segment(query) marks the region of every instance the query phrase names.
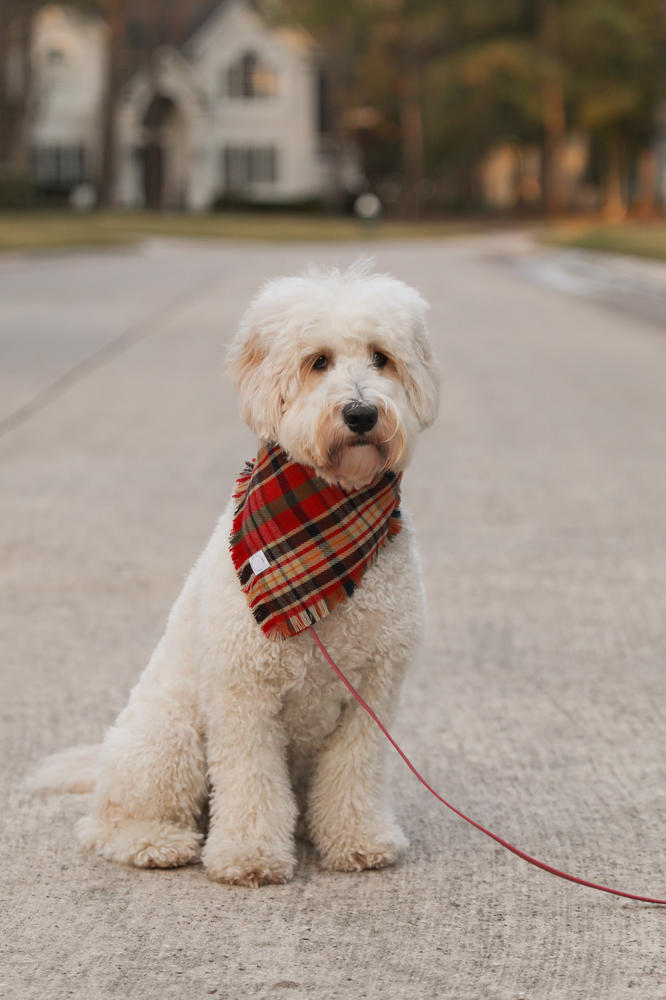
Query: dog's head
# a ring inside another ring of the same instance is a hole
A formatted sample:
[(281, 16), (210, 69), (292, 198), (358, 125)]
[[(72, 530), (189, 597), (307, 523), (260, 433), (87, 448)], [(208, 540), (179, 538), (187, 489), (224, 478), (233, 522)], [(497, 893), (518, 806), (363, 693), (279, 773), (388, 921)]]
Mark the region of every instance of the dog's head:
[(349, 490), (367, 485), (388, 468), (399, 472), (408, 462), (416, 434), (434, 420), (438, 407), (438, 378), (426, 327), (427, 304), (416, 290), (389, 276), (369, 272), (368, 264), (358, 264), (344, 272), (311, 270), (302, 276), (276, 279), (267, 283), (250, 305), (229, 351), (229, 366), (239, 389), (242, 413), (247, 423), (262, 441), (279, 443), (293, 460), (313, 467), (318, 475)]

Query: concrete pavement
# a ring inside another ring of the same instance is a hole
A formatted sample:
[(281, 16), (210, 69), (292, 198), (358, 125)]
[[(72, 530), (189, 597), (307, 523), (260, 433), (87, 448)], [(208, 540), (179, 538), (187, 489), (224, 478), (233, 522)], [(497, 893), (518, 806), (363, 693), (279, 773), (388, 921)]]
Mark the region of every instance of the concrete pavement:
[(0, 997), (172, 1000), (203, 998), (527, 1000), (666, 999), (666, 912), (574, 887), (528, 867), (442, 809), (395, 760), (396, 808), (412, 841), (407, 857), (396, 869), (350, 875), (324, 873), (306, 848), (292, 884), (253, 892), (212, 885), (198, 867), (168, 872), (126, 870), (79, 853), (72, 828), (86, 806), (81, 798), (32, 799), (21, 788), (21, 778), (44, 754), (76, 742), (96, 742), (117, 713), (157, 640), (183, 578), (205, 541), (253, 440), (239, 424), (233, 392), (221, 375), (223, 351), (246, 302), (264, 277), (297, 270), (308, 262), (347, 263), (365, 249), (385, 268), (417, 285), (432, 302), (432, 332), (443, 367), (443, 411), (405, 476), (405, 495), (418, 527), (431, 613), (424, 653), (407, 686), (395, 736), (440, 793), (503, 836), (553, 865), (630, 890), (666, 896), (666, 334), (657, 325), (533, 282), (528, 272), (504, 267), (502, 237), (398, 244), (274, 247), (152, 242), (132, 251), (0, 259), (0, 586), (0, 667), (2, 682), (2, 880)]

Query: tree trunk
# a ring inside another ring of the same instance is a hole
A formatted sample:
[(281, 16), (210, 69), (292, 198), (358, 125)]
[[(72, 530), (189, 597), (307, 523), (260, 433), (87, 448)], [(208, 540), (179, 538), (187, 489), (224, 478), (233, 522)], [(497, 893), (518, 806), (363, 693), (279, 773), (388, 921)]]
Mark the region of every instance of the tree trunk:
[(564, 96), (561, 78), (561, 70), (559, 46), (559, 25), (556, 7), (552, 0), (540, 0), (539, 9), (539, 45), (545, 64), (545, 73), (541, 89), (543, 121), (542, 163), (541, 168), (543, 205), (547, 214), (556, 214), (564, 211), (565, 203), (562, 181), (561, 159), (566, 130)]
[(656, 216), (658, 212), (657, 188), (658, 184), (658, 164), (656, 152), (653, 148), (645, 148), (639, 154), (637, 164), (637, 188), (634, 206), (637, 213), (641, 218), (651, 218)]
[(19, 48), (21, 68), (21, 95), (15, 110), (16, 114), (13, 131), (10, 141), (9, 154), (9, 162), (18, 174), (26, 174), (29, 168), (30, 146), (30, 128), (37, 102), (37, 96), (33, 92), (33, 80), (31, 54), (32, 25), (35, 12), (35, 2), (25, 2), (19, 5), (16, 28), (16, 40)]
[(561, 213), (566, 207), (563, 189), (561, 160), (565, 134), (565, 120), (563, 90), (560, 83), (553, 81), (544, 84), (542, 90), (544, 121), (544, 136), (542, 148), (542, 178), (543, 200), (545, 211), (549, 214)]
[(10, 141), (10, 129), (9, 125), (10, 109), (8, 88), (7, 71), (9, 44), (9, 29), (12, 4), (8, 1), (0, 5), (0, 166), (7, 160)]
[(617, 134), (614, 132), (609, 135), (607, 145), (607, 166), (604, 185), (604, 191), (602, 209), (602, 215), (607, 222), (621, 222), (626, 216), (627, 208), (624, 190), (624, 185), (621, 142)]
[(399, 109), (403, 167), (407, 183), (407, 194), (405, 206), (409, 213), (420, 214), (422, 208), (423, 196), (422, 192), (425, 162), (423, 125), (419, 82), (417, 69), (410, 60), (406, 60), (399, 80)]
[[(32, 25), (36, 4), (31, 0), (15, 3), (0, 0), (0, 163), (6, 163), (18, 173), (28, 169), (29, 149), (29, 127), (35, 105), (35, 96), (32, 92), (32, 78), (30, 52)], [(14, 68), (18, 70), (16, 79), (10, 80), (7, 72), (10, 50), (15, 50)]]
[(116, 122), (119, 92), (122, 85), (122, 74), (125, 43), (126, 13), (126, 0), (106, 0), (103, 8), (109, 28), (108, 58), (106, 86), (103, 98), (102, 115), (101, 159), (99, 177), (98, 205), (102, 208), (110, 208), (114, 201), (117, 160)]
[(328, 155), (330, 168), (327, 200), (331, 209), (336, 212), (344, 211), (352, 193), (346, 187), (344, 163), (349, 140), (343, 122), (344, 109), (349, 103), (347, 90), (350, 71), (348, 46), (343, 32), (334, 27), (328, 35), (324, 46), (326, 53), (325, 94), (324, 98), (328, 120), (323, 138)]

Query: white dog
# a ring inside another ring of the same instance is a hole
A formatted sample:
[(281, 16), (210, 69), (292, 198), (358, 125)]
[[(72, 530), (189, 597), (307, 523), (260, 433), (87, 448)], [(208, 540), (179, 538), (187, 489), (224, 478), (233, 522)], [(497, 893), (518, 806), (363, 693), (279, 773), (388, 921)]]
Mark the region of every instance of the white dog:
[[(229, 553), (234, 505), (230, 503), (171, 611), (164, 634), (124, 709), (100, 747), (76, 747), (49, 758), (32, 781), (41, 790), (93, 793), (90, 813), (77, 824), (81, 843), (106, 858), (140, 867), (173, 867), (200, 859), (212, 880), (249, 886), (285, 882), (295, 871), (295, 829), (310, 837), (326, 867), (344, 872), (390, 865), (407, 843), (391, 812), (385, 739), (325, 663), (308, 631), (277, 641), (266, 636), (253, 617)], [(350, 494), (407, 465), (417, 433), (436, 418), (439, 383), (426, 331), (426, 303), (415, 290), (362, 264), (345, 271), (315, 272), (268, 282), (249, 306), (230, 349), (230, 367), (238, 387), (243, 415), (261, 442), (277, 442), (291, 459)], [(423, 593), (411, 526), (403, 517), (404, 529), (382, 546), (352, 596), (317, 623), (320, 638), (382, 720), (391, 725), (405, 669), (413, 659), (422, 633)]]

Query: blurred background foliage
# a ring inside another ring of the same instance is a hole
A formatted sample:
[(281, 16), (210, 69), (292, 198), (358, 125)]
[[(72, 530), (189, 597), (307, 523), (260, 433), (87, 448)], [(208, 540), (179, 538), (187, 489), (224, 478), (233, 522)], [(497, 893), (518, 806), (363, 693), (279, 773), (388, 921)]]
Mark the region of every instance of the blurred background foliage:
[(666, 4), (661, 0), (455, 0), (361, 0), (342, 9), (334, 0), (292, 0), (290, 7), (321, 43), (331, 92), (331, 106), (340, 126), (355, 125), (364, 149), (366, 169), (375, 185), (394, 173), (406, 179), (407, 198), (402, 207), (414, 211), (433, 198), (454, 207), (478, 203), (479, 165), (498, 146), (510, 144), (518, 155), (533, 146), (539, 150), (539, 183), (526, 186), (522, 199), (526, 206), (553, 212), (589, 206), (572, 204), (566, 183), (567, 144), (575, 137), (587, 146), (590, 177), (600, 188), (600, 204), (607, 216), (617, 218), (625, 213), (630, 192), (637, 208), (654, 212), (657, 208), (655, 139), (663, 133), (666, 108)]
[[(377, 0), (358, 0), (344, 5), (337, 0), (269, 0), (259, 5), (263, 16), (277, 23), (295, 17), (317, 40), (325, 76), (327, 124), (332, 136), (351, 136), (359, 152), (368, 187), (378, 192), (389, 213), (408, 218), (428, 213), (496, 209), (528, 214), (599, 211), (609, 220), (621, 220), (629, 210), (647, 218), (663, 213), (666, 182), (666, 0)], [(99, 206), (110, 205), (113, 119), (122, 83), (162, 44), (177, 44), (202, 0), (69, 0), (69, 4), (101, 14), (110, 28), (107, 92), (101, 123), (104, 153), (99, 193)], [(29, 197), (29, 185), (21, 180), (27, 155), (21, 126), (29, 114), (29, 59), (25, 59), (23, 94), (11, 96), (0, 72), (0, 188), (22, 205)], [(32, 20), (40, 0), (2, 0), (0, 7), (0, 66), (6, 64), (10, 41), (27, 51)]]

